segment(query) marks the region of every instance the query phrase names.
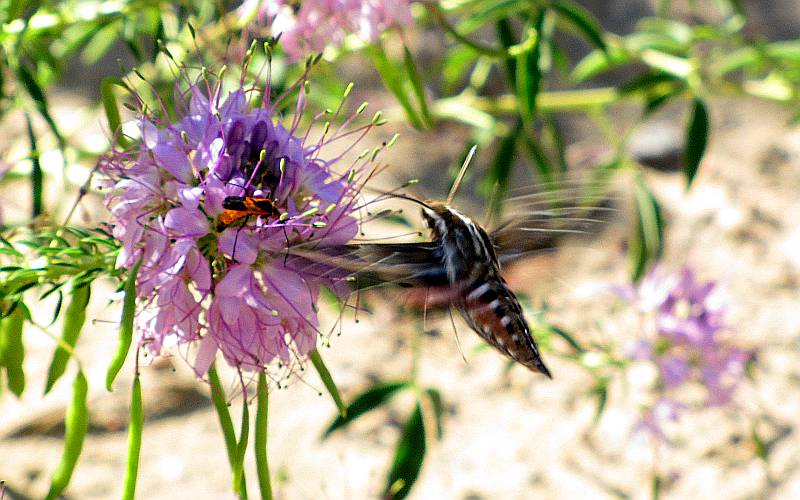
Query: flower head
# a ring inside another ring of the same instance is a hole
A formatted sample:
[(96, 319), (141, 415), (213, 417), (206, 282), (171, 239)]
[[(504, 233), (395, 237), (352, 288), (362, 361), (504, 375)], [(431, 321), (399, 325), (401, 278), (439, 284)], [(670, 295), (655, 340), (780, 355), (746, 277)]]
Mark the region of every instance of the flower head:
[(242, 12), (251, 12), (255, 10), (260, 18), (265, 19), (273, 36), (281, 35), (281, 44), (292, 61), (300, 60), (312, 53), (322, 52), (327, 46), (337, 46), (342, 44), (347, 36), (353, 35), (365, 42), (375, 42), (381, 33), (391, 28), (407, 26), (413, 22), (409, 0), (305, 0), (299, 4), (283, 0), (272, 1), (258, 0), (247, 0), (241, 8)]
[(744, 377), (746, 364), (753, 356), (753, 352), (730, 345), (723, 336), (726, 329), (724, 320), (725, 309), (715, 282), (699, 282), (691, 269), (687, 268), (675, 276), (656, 268), (643, 279), (639, 286), (625, 294), (645, 316), (652, 329), (651, 334), (637, 340), (629, 351), (629, 358), (654, 363), (658, 373), (657, 389), (660, 395), (658, 401), (645, 412), (642, 428), (650, 430), (657, 428), (656, 436), (663, 437), (663, 433), (658, 425), (665, 418), (656, 418), (668, 407), (669, 420), (675, 420), (686, 405), (678, 403), (675, 393), (682, 385), (699, 382), (706, 390), (706, 406), (720, 406), (730, 403), (737, 387)]
[[(155, 355), (174, 345), (199, 343), (199, 350), (194, 365), (199, 375), (206, 371), (219, 349), (230, 364), (244, 370), (261, 370), (274, 361), (283, 367), (302, 360), (315, 348), (319, 327), (315, 306), (320, 285), (346, 294), (336, 274), (291, 255), (293, 250), (344, 244), (356, 235), (360, 224), (358, 209), (360, 184), (369, 176), (369, 161), (362, 156), (352, 164), (343, 164), (341, 147), (336, 154), (327, 153), (327, 145), (337, 140), (349, 151), (372, 125), (355, 130), (329, 132), (327, 125), (319, 138), (311, 141), (309, 131), (300, 131), (299, 124), (306, 107), (305, 80), (298, 82), (286, 92), (299, 92), (294, 115), (286, 124), (278, 118), (287, 95), (271, 98), (269, 91), (240, 83), (226, 92), (222, 83), (201, 78), (178, 95), (186, 96), (178, 102), (177, 120), (142, 112), (137, 124), (142, 139), (131, 149), (114, 151), (101, 165), (114, 234), (122, 244), (117, 266), (130, 269), (141, 259), (136, 292), (142, 308), (136, 319), (141, 341)], [(275, 211), (226, 226), (220, 219), (227, 197), (257, 197), (269, 200)]]

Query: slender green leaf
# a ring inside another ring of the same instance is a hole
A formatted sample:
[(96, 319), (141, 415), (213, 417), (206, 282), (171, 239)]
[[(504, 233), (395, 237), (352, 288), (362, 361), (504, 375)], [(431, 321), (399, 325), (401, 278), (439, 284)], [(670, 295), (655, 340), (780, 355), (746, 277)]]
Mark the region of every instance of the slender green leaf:
[(637, 281), (644, 275), (652, 261), (660, 257), (663, 249), (663, 222), (659, 205), (653, 194), (643, 180), (638, 178), (635, 185), (636, 219), (635, 233), (629, 242), (628, 252), (631, 263), (631, 271), (633, 282)]
[(661, 477), (657, 472), (653, 472), (651, 480), (651, 500), (659, 500), (661, 497), (661, 492), (663, 484), (663, 481)]
[(683, 170), (686, 180), (686, 185), (687, 189), (691, 186), (705, 152), (708, 140), (709, 132), (709, 119), (706, 107), (702, 99), (695, 98), (691, 115), (686, 134), (686, 147)]
[(391, 382), (377, 385), (369, 389), (358, 396), (347, 406), (346, 413), (346, 417), (338, 416), (323, 434), (323, 439), (336, 430), (348, 425), (360, 416), (380, 406), (389, 400), (398, 390), (403, 389), (410, 386), (408, 382)]
[(432, 124), (430, 113), (425, 94), (424, 85), (422, 81), (418, 70), (411, 53), (406, 45), (403, 45), (404, 53), (404, 62), (406, 70), (417, 100), (420, 110), (421, 118), (426, 127), (430, 128)]
[(30, 116), (26, 113), (25, 115), (30, 149), (31, 171), (30, 177), (31, 181), (32, 197), (32, 217), (36, 218), (43, 212), (43, 174), (40, 159), (40, 153), (38, 148), (37, 141)]
[(120, 326), (120, 335), (116, 354), (111, 363), (108, 369), (106, 377), (106, 387), (108, 391), (112, 391), (112, 385), (117, 375), (124, 364), (133, 338), (133, 328), (136, 300), (136, 282), (138, 271), (142, 261), (141, 256), (130, 271), (124, 286), (124, 291), (125, 295), (123, 305)]
[[(503, 18), (496, 22), (496, 28), (498, 39), (501, 44), (506, 51), (511, 47), (517, 43), (509, 18)], [(512, 57), (506, 57), (504, 61), (505, 65), (506, 75), (511, 90), (515, 92), (516, 90), (516, 59)]]
[(127, 141), (122, 133), (121, 126), (121, 119), (116, 96), (114, 92), (114, 86), (126, 87), (125, 83), (120, 79), (111, 77), (105, 77), (101, 83), (101, 97), (104, 109), (112, 136), (116, 138), (116, 142), (123, 147), (127, 146)]
[(71, 354), (63, 345), (74, 348), (86, 319), (86, 308), (89, 302), (90, 296), (90, 286), (86, 285), (81, 287), (73, 287), (71, 291), (71, 299), (65, 311), (62, 333), (61, 342), (57, 347), (54, 354), (48, 370), (48, 375), (44, 393), (47, 394), (56, 382), (63, 374), (66, 368), (67, 362)]
[(244, 468), (244, 464), (249, 435), (249, 407), (246, 398), (243, 398), (242, 405), (242, 418), (239, 439), (236, 447), (235, 458), (232, 469), (233, 473), (233, 488), (240, 498), (247, 498)]
[(267, 451), (268, 435), (268, 401), (269, 395), (266, 374), (262, 371), (259, 375), (257, 394), (257, 409), (255, 425), (255, 435), (254, 448), (259, 486), (262, 500), (271, 500), (273, 496), (271, 485)]
[(516, 157), (515, 154), (516, 146), (519, 135), (524, 131), (520, 121), (515, 128), (506, 136), (501, 139), (492, 163), (484, 178), (483, 183), (484, 191), (491, 195), (490, 210), (491, 217), (495, 220), (499, 219), (502, 212), (502, 203), (505, 198), (510, 178)]
[(25, 387), (25, 374), (23, 368), (25, 353), (23, 341), (23, 334), (25, 315), (25, 310), (20, 302), (7, 316), (0, 319), (0, 366), (5, 367), (8, 387), (17, 397), (21, 396)]
[(421, 406), (418, 402), (405, 425), (400, 439), (397, 446), (391, 468), (388, 477), (384, 497), (395, 500), (405, 498), (416, 480), (423, 464), (426, 448), (425, 431), (423, 423)]
[(634, 56), (622, 47), (609, 46), (606, 51), (595, 50), (586, 55), (574, 68), (571, 75), (572, 79), (579, 83), (583, 82), (618, 67), (631, 62), (634, 60)]
[(371, 57), (374, 65), (381, 77), (386, 87), (396, 98), (398, 102), (404, 110), (410, 123), (415, 128), (422, 129), (422, 122), (411, 102), (403, 84), (403, 78), (400, 73), (395, 64), (390, 61), (383, 49), (380, 45), (375, 44), (368, 47), (367, 52)]
[(310, 356), (312, 363), (319, 375), (326, 389), (334, 401), (339, 411), (341, 417), (347, 417), (347, 409), (342, 399), (339, 391), (330, 373), (321, 357), (318, 350), (315, 349)]
[(538, 35), (533, 48), (517, 56), (516, 65), (516, 90), (520, 114), (529, 132), (533, 130), (533, 121), (536, 116), (536, 101), (540, 90), (542, 75), (540, 64), (542, 37), (542, 31), (545, 15), (545, 9), (541, 9), (534, 27)]
[(566, 156), (566, 144), (560, 127), (556, 117), (551, 114), (547, 114), (543, 116), (544, 133), (543, 137), (547, 140), (547, 144), (552, 151), (559, 169), (562, 174), (566, 174), (568, 167)]
[(570, 345), (574, 351), (578, 353), (583, 353), (587, 350), (570, 334), (564, 330), (558, 327), (551, 325), (547, 325), (547, 329), (549, 330), (554, 334), (560, 337)]
[(552, 3), (552, 8), (559, 13), (561, 17), (572, 24), (585, 35), (587, 39), (604, 52), (607, 52), (607, 46), (603, 36), (603, 30), (597, 21), (588, 10), (575, 3), (562, 0), (558, 0)]
[(669, 54), (665, 52), (653, 49), (646, 49), (641, 54), (642, 61), (656, 70), (665, 72), (683, 80), (687, 80), (694, 70), (692, 64), (689, 59)]
[(39, 113), (46, 122), (57, 140), (62, 151), (65, 149), (65, 142), (56, 124), (49, 111), (49, 106), (44, 92), (39, 84), (34, 77), (23, 64), (18, 64), (16, 68), (16, 75), (29, 95), (33, 100)]
[(554, 178), (550, 162), (541, 147), (535, 138), (526, 133), (523, 133), (523, 142), (527, 149), (530, 162), (540, 179), (540, 181), (543, 185), (554, 186)]
[(126, 471), (123, 483), (124, 487), (122, 500), (133, 500), (135, 496), (136, 483), (138, 475), (138, 470), (142, 438), (142, 433), (144, 421), (144, 415), (140, 377), (138, 374), (134, 378), (131, 395), (130, 418), (128, 433)]
[(82, 371), (78, 371), (73, 386), (72, 399), (65, 415), (65, 425), (64, 448), (61, 460), (53, 474), (51, 485), (46, 498), (51, 500), (62, 494), (68, 484), (81, 453), (85, 436), (87, 432), (89, 423), (87, 402), (88, 386), (86, 379)]
[(442, 422), (444, 411), (445, 410), (441, 394), (436, 388), (429, 388), (424, 391), (424, 393), (429, 399), (433, 413), (436, 429), (436, 433), (437, 439), (441, 439), (443, 435), (443, 427)]
[(592, 391), (597, 398), (597, 405), (594, 416), (593, 422), (595, 426), (599, 422), (606, 407), (608, 396), (609, 379), (606, 377), (600, 377), (597, 381)]
[(756, 454), (759, 458), (765, 462), (768, 462), (770, 449), (769, 450), (769, 446), (760, 435), (757, 430), (755, 424), (753, 424), (751, 430), (751, 438)]

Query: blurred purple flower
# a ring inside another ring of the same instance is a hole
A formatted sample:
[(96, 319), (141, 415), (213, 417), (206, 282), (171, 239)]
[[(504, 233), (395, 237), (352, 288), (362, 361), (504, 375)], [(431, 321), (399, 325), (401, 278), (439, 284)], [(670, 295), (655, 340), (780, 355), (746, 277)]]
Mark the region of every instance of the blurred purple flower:
[(647, 275), (636, 288), (631, 287), (618, 295), (630, 301), (643, 313), (649, 314), (654, 335), (638, 339), (626, 354), (630, 359), (653, 362), (658, 370), (659, 402), (644, 414), (642, 427), (661, 437), (663, 433), (658, 424), (665, 420), (657, 417), (656, 413), (665, 411), (663, 403), (668, 402), (670, 419), (676, 419), (679, 414), (674, 398), (674, 391), (688, 383), (701, 383), (707, 391), (706, 406), (718, 406), (730, 404), (737, 387), (744, 377), (746, 363), (754, 356), (753, 352), (731, 346), (721, 335), (725, 328), (725, 309), (715, 282), (699, 282), (691, 269), (686, 268), (676, 275), (667, 274), (657, 268)]
[(354, 35), (364, 42), (375, 42), (381, 33), (391, 28), (408, 26), (413, 22), (409, 0), (304, 0), (298, 4), (287, 0), (246, 0), (240, 9), (243, 14), (255, 11), (258, 17), (266, 22), (272, 35), (281, 37), (281, 45), (289, 56), (290, 61), (296, 61), (314, 53), (322, 52), (327, 46), (340, 46), (348, 35)]
[[(243, 370), (261, 370), (274, 361), (284, 366), (299, 363), (315, 348), (319, 324), (314, 306), (321, 285), (346, 294), (339, 277), (302, 259), (288, 257), (292, 248), (341, 244), (356, 236), (359, 228), (359, 192), (371, 169), (365, 157), (334, 170), (343, 153), (353, 147), (373, 125), (354, 130), (335, 129), (314, 140), (297, 127), (306, 109), (305, 76), (282, 95), (273, 100), (268, 90), (242, 84), (224, 96), (221, 83), (201, 79), (179, 94), (177, 120), (144, 113), (138, 118), (142, 141), (130, 150), (115, 150), (102, 162), (103, 185), (109, 189), (105, 200), (112, 214), (113, 235), (123, 244), (116, 264), (129, 270), (141, 258), (136, 290), (142, 308), (136, 319), (141, 343), (156, 355), (177, 344), (198, 343), (200, 348), (193, 365), (202, 377), (220, 349), (228, 363)], [(280, 216), (259, 217), (251, 224), (222, 227), (218, 220), (227, 196), (263, 196), (273, 200)], [(286, 95), (299, 89), (299, 98), (288, 126), (277, 120)], [(324, 157), (327, 144), (339, 140), (336, 154)]]
[(658, 399), (655, 404), (649, 407), (645, 408), (637, 430), (643, 430), (661, 441), (666, 442), (667, 440), (664, 430), (664, 425), (668, 422), (676, 422), (680, 417), (681, 412), (685, 409), (685, 405), (677, 401), (666, 398)]

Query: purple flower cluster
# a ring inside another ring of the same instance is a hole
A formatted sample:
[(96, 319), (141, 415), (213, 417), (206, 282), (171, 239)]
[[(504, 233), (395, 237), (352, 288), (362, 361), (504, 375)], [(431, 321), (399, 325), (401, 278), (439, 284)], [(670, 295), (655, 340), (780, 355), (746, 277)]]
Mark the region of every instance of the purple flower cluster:
[(409, 0), (304, 0), (300, 3), (284, 0), (248, 0), (242, 7), (242, 11), (249, 12), (253, 8), (257, 9), (260, 18), (265, 19), (273, 36), (281, 35), (281, 44), (293, 62), (302, 59), (312, 53), (322, 52), (327, 46), (338, 46), (351, 34), (366, 42), (375, 42), (381, 33), (391, 28), (407, 26), (413, 22)]
[(643, 312), (651, 315), (655, 332), (653, 336), (639, 340), (629, 354), (632, 359), (654, 362), (658, 369), (659, 400), (646, 411), (642, 426), (663, 437), (659, 422), (666, 420), (676, 420), (685, 406), (674, 398), (675, 390), (687, 383), (700, 383), (707, 391), (706, 406), (721, 406), (731, 403), (735, 391), (744, 376), (746, 364), (754, 353), (729, 344), (722, 338), (726, 328), (724, 320), (725, 310), (715, 282), (698, 282), (691, 269), (685, 268), (679, 275), (666, 275), (656, 268), (628, 295)]
[[(141, 258), (136, 290), (141, 308), (136, 321), (141, 343), (155, 355), (177, 345), (197, 345), (193, 365), (199, 376), (205, 373), (220, 349), (228, 363), (243, 370), (263, 370), (272, 362), (285, 367), (301, 362), (316, 346), (319, 325), (315, 305), (321, 285), (345, 294), (340, 280), (300, 259), (291, 257), (292, 250), (343, 244), (355, 236), (359, 228), (358, 208), (360, 184), (369, 174), (369, 161), (362, 158), (335, 171), (343, 153), (350, 150), (372, 125), (353, 130), (325, 128), (318, 140), (309, 140), (309, 131), (299, 132), (298, 127), (306, 106), (304, 81), (298, 82), (283, 95), (271, 101), (268, 89), (240, 86), (226, 93), (220, 83), (201, 79), (180, 96), (176, 121), (143, 112), (139, 119), (140, 141), (133, 149), (113, 151), (101, 165), (115, 237), (122, 243), (117, 266), (129, 269)], [(245, 219), (226, 227), (219, 222), (226, 196), (264, 197), (274, 201), (276, 215)], [(276, 118), (289, 92), (300, 92), (292, 121), (285, 125)], [(336, 140), (343, 143), (335, 156), (324, 156), (325, 146)]]

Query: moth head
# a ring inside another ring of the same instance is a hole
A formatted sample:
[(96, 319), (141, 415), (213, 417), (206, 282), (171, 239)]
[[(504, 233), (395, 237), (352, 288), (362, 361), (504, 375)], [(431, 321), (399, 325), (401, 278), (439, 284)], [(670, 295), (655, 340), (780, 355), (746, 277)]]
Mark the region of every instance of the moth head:
[(437, 237), (441, 237), (444, 230), (445, 221), (450, 213), (450, 209), (446, 205), (439, 203), (431, 202), (424, 205), (421, 211), (425, 224)]

